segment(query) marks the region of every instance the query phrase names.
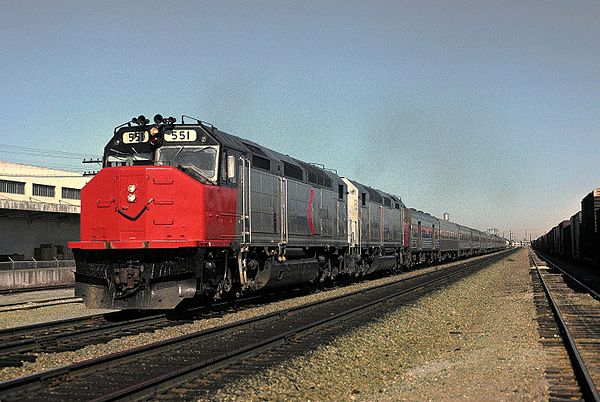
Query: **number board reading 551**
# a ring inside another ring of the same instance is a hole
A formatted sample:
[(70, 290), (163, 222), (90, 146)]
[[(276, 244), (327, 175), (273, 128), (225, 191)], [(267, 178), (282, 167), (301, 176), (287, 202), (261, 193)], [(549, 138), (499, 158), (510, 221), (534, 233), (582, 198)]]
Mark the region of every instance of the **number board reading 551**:
[(149, 135), (148, 131), (140, 132), (142, 131), (136, 131), (134, 132), (124, 132), (122, 136), (123, 142), (123, 143), (128, 144), (143, 143), (148, 142), (149, 139)]
[(166, 131), (164, 135), (165, 141), (170, 142), (196, 141), (197, 137), (197, 132), (194, 130), (173, 130), (171, 131)]

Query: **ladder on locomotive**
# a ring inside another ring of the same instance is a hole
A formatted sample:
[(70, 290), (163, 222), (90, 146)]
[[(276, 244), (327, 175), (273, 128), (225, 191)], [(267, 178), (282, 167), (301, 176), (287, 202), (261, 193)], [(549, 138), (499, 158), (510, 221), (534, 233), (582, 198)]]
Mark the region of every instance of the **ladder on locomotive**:
[(246, 247), (250, 245), (252, 240), (251, 197), (251, 163), (249, 159), (244, 157), (240, 157), (241, 179), (242, 202), (241, 221), (241, 243), (242, 247)]

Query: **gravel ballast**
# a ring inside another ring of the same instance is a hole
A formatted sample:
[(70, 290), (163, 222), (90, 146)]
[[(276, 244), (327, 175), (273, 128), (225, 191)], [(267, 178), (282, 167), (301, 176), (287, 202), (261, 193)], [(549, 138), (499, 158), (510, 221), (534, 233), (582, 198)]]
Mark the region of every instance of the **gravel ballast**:
[[(45, 306), (35, 303), (41, 300), (60, 298), (69, 298), (72, 300), (78, 300), (74, 295), (74, 289), (59, 289), (24, 292), (0, 295), (0, 329), (23, 326), (42, 323), (52, 321), (106, 313), (115, 310), (99, 309), (87, 309), (82, 302)], [(16, 307), (4, 307), (5, 304), (16, 303), (23, 303), (30, 302), (37, 307), (35, 308), (20, 310)]]
[[(533, 304), (527, 252), (522, 250), (488, 268), (399, 310), (390, 312), (385, 319), (368, 324), (302, 357), (294, 359), (241, 381), (228, 384), (210, 399), (229, 400), (453, 400), (458, 398), (476, 400), (545, 400), (547, 393), (543, 370), (546, 365), (544, 352), (538, 340), (536, 316)], [(23, 367), (0, 369), (1, 381), (166, 339), (358, 290), (441, 268), (433, 267), (404, 274), (374, 280), (228, 313), (221, 317), (208, 318), (147, 333), (117, 339), (71, 352), (40, 354), (35, 362), (26, 362)], [(61, 314), (71, 314), (62, 309), (79, 309), (74, 305), (43, 308), (49, 316), (59, 319)], [(4, 312), (0, 317), (0, 327), (7, 317)]]
[(545, 400), (549, 397), (544, 373), (546, 355), (539, 341), (527, 252), (521, 251), (449, 288), (437, 292), (388, 315), (385, 319), (366, 325), (303, 357), (294, 359), (260, 374), (226, 386), (213, 397), (217, 400), (430, 400)]
[[(60, 353), (40, 353), (35, 362), (25, 362), (22, 367), (9, 367), (0, 369), (0, 382), (36, 372), (53, 368), (120, 351), (218, 326), (224, 325), (241, 320), (286, 309), (292, 307), (383, 284), (459, 264), (461, 262), (455, 262), (434, 267), (430, 267), (401, 274), (357, 283), (351, 285), (314, 293), (306, 296), (296, 297), (228, 313), (220, 317), (215, 317), (200, 319), (196, 321), (158, 330), (152, 333), (144, 333), (116, 339), (100, 344), (87, 346), (79, 350)], [(99, 310), (86, 310), (82, 304), (46, 307), (25, 312), (5, 312), (0, 315), (0, 327), (14, 326), (16, 320), (21, 325), (33, 321), (48, 321), (62, 319), (80, 315), (103, 312)]]

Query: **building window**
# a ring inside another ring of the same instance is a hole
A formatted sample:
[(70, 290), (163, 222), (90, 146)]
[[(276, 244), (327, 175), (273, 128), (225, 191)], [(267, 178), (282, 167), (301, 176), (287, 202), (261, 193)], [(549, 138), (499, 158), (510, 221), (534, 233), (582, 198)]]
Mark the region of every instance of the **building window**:
[(34, 196), (55, 197), (55, 187), (53, 186), (44, 185), (33, 183), (33, 194)]
[(19, 194), (24, 194), (25, 190), (25, 184), (24, 182), (20, 182), (5, 180), (0, 180), (0, 192), (6, 193)]
[(79, 200), (80, 198), (80, 189), (62, 187), (62, 198), (69, 199)]

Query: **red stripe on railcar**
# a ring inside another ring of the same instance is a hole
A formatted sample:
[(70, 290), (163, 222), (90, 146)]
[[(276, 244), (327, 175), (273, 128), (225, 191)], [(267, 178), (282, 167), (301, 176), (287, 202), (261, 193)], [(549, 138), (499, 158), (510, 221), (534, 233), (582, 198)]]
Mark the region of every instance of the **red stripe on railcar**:
[(312, 214), (312, 209), (314, 198), (314, 189), (311, 189), (308, 203), (307, 214), (311, 235), (314, 236), (315, 234), (315, 229)]

